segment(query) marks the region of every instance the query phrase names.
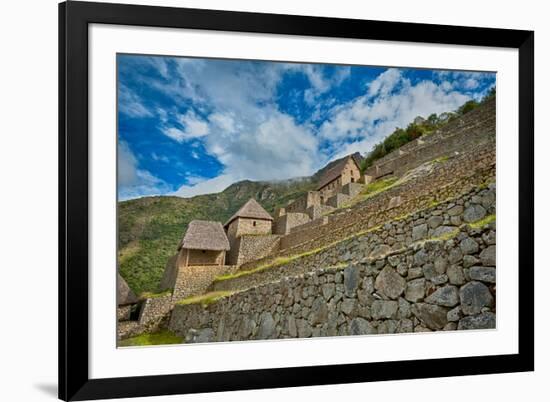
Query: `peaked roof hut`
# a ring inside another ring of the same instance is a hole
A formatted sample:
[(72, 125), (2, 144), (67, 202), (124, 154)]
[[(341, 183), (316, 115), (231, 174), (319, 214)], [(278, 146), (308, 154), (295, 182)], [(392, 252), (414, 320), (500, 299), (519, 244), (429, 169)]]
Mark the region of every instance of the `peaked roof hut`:
[(233, 221), (238, 218), (244, 218), (273, 221), (272, 217), (254, 198), (250, 198), (223, 226), (226, 227)]
[(125, 280), (118, 272), (117, 275), (117, 305), (122, 306), (137, 303), (138, 299)]
[(186, 232), (177, 250), (184, 248), (187, 249), (202, 250), (225, 251), (229, 250), (230, 246), (225, 232), (220, 222), (200, 220), (192, 220), (189, 224)]

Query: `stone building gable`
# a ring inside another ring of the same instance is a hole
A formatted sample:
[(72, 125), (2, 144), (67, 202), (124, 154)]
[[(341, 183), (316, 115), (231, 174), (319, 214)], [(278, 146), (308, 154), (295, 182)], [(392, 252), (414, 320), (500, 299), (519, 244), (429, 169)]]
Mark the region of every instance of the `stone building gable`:
[(244, 218), (273, 221), (273, 219), (269, 213), (253, 198), (251, 198), (225, 223), (224, 227), (227, 228), (232, 222), (238, 218)]
[[(360, 165), (359, 156), (352, 154), (344, 158), (340, 161), (333, 167), (326, 172), (321, 179), (318, 185), (317, 189), (321, 190), (344, 175), (349, 175), (352, 171), (356, 179), (353, 181), (359, 181), (360, 173)], [(349, 180), (341, 184), (346, 184), (351, 181)]]

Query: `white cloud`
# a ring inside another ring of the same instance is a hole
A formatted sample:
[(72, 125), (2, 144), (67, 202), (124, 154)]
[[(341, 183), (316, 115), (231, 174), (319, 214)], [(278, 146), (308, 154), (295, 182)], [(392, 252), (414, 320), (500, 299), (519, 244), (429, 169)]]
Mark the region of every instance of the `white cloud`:
[[(442, 83), (438, 85), (430, 81), (423, 81), (413, 84), (397, 69), (387, 69), (367, 86), (364, 94), (344, 104), (339, 104), (333, 99), (324, 99), (321, 106), (320, 97), (349, 78), (351, 71), (350, 67), (341, 68), (328, 77), (320, 66), (278, 63), (240, 62), (213, 60), (185, 59), (171, 59), (170, 69), (165, 65), (160, 66), (159, 75), (166, 77), (168, 70), (172, 73), (169, 80), (155, 80), (148, 84), (173, 99), (174, 106), (158, 111), (160, 128), (165, 135), (180, 143), (203, 149), (223, 166), (223, 172), (215, 178), (203, 178), (192, 173), (186, 174), (186, 183), (173, 193), (183, 197), (221, 191), (234, 182), (245, 179), (254, 180), (275, 180), (310, 175), (329, 160), (355, 151), (366, 152), (397, 127), (404, 127), (417, 116), (454, 110), (470, 98), (456, 90), (457, 81), (473, 87), (473, 82), (466, 84), (467, 79), (475, 79), (474, 75), (462, 76), (435, 73)], [(276, 103), (277, 88), (285, 73), (304, 73), (310, 85), (303, 93), (304, 100), (318, 108), (309, 122), (299, 123), (291, 116), (279, 110)], [(310, 122), (328, 116), (318, 129)], [(197, 148), (189, 153), (195, 159), (200, 158)], [(181, 115), (176, 111), (184, 105), (188, 111)]]
[(166, 120), (164, 121), (162, 130), (165, 135), (180, 143), (209, 135), (209, 127), (208, 123), (199, 117), (191, 110), (186, 113), (176, 117), (182, 128), (167, 125)]
[(472, 91), (477, 89), (481, 86), (483, 82), (494, 79), (494, 73), (461, 71), (453, 71), (446, 70), (442, 71), (435, 71), (433, 76), (446, 82), (445, 86), (450, 88), (468, 91)]
[(160, 161), (166, 163), (170, 163), (170, 161), (168, 157), (163, 155), (158, 155), (157, 153), (153, 152), (152, 151), (151, 158), (156, 161)]
[(464, 88), (469, 89), (474, 89), (478, 87), (479, 86), (479, 82), (475, 79), (473, 78), (469, 78), (464, 81)]
[(234, 133), (236, 130), (236, 124), (232, 114), (228, 113), (220, 113), (216, 112), (209, 116), (209, 121), (216, 125), (223, 130), (229, 133)]
[(118, 190), (119, 200), (124, 200), (137, 197), (163, 194), (169, 191), (169, 187), (165, 182), (151, 174), (148, 170), (139, 169), (139, 164), (137, 159), (129, 147), (127, 143), (123, 141), (119, 141), (118, 148)]
[(173, 195), (176, 195), (182, 197), (191, 197), (197, 195), (215, 193), (220, 192), (236, 181), (237, 181), (235, 177), (227, 174), (223, 174), (211, 179), (205, 179), (199, 182), (192, 179), (190, 184), (184, 185), (179, 188)]
[(432, 113), (439, 113), (454, 110), (471, 98), (459, 92), (450, 90), (449, 85), (444, 83), (438, 85), (431, 81), (420, 81), (414, 85), (399, 72), (394, 69), (389, 69), (380, 75), (368, 86), (367, 93), (346, 104), (335, 107), (328, 119), (320, 126), (320, 133), (321, 137), (333, 143), (339, 151), (334, 157), (340, 157), (355, 151), (364, 152), (370, 151), (374, 145), (393, 132), (396, 127), (405, 127), (417, 116), (426, 116)]
[(143, 105), (139, 96), (138, 96), (127, 87), (119, 82), (118, 94), (118, 98), (119, 111), (131, 117), (141, 118), (146, 117), (152, 117), (154, 114)]
[(137, 173), (137, 160), (134, 155), (131, 151), (126, 142), (120, 140), (118, 147), (118, 185), (124, 187), (131, 186), (137, 183), (138, 178)]
[(312, 87), (304, 91), (304, 101), (309, 105), (314, 105), (320, 96), (328, 91), (332, 88), (338, 86), (351, 75), (351, 67), (340, 67), (332, 77), (325, 77), (321, 66), (312, 64), (307, 64), (305, 65), (292, 65), (288, 69), (299, 71), (306, 75)]
[(208, 125), (205, 121), (201, 119), (192, 111), (188, 111), (186, 114), (179, 116), (179, 121), (184, 127), (188, 137), (191, 138), (199, 138), (207, 135), (209, 131)]
[(385, 96), (392, 92), (399, 83), (403, 82), (402, 72), (399, 70), (394, 68), (390, 68), (381, 74), (374, 80), (369, 84), (367, 94), (370, 98), (378, 95), (380, 96)]

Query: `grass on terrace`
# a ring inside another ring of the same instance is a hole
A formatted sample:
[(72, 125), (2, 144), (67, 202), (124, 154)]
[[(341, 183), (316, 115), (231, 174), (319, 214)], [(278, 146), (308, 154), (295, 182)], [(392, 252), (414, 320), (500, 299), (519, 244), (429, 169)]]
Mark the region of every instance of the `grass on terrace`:
[(155, 345), (178, 344), (183, 343), (183, 338), (176, 335), (167, 329), (152, 333), (147, 333), (143, 334), (120, 341), (119, 340), (118, 346), (124, 347), (133, 346), (146, 346)]
[(142, 299), (151, 298), (158, 298), (170, 295), (172, 292), (172, 290), (170, 289), (164, 291), (156, 293), (150, 292), (144, 292), (140, 294), (140, 298)]
[(279, 257), (272, 261), (249, 270), (240, 271), (235, 273), (223, 275), (216, 277), (214, 281), (215, 282), (233, 279), (263, 271), (269, 269), (288, 264), (288, 263), (320, 252), (341, 243), (376, 230), (381, 229), (380, 225), (361, 231), (337, 241), (331, 243), (325, 246), (314, 249), (301, 253), (286, 257)]
[(390, 178), (375, 181), (369, 184), (362, 190), (361, 195), (363, 195), (363, 198), (367, 198), (371, 197), (388, 189), (394, 186), (399, 179), (396, 177), (388, 177)]
[(248, 275), (262, 271), (266, 269), (273, 268), (279, 266), (285, 265), (295, 260), (315, 254), (321, 251), (327, 247), (322, 247), (298, 254), (286, 257), (278, 257), (274, 260), (270, 262), (249, 270), (241, 271), (235, 273), (223, 275), (216, 277), (214, 281), (221, 281), (231, 279), (235, 279), (243, 276)]
[(222, 298), (229, 296), (235, 293), (235, 291), (215, 291), (207, 293), (201, 295), (188, 297), (177, 302), (176, 304), (181, 305), (200, 304), (205, 307), (217, 301)]
[(496, 214), (491, 214), (480, 220), (468, 224), (472, 229), (482, 228), (486, 225), (496, 221)]
[(328, 212), (322, 215), (328, 215), (344, 209), (349, 208), (360, 202), (372, 197), (385, 191), (395, 186), (403, 183), (405, 181), (401, 181), (396, 177), (389, 177), (389, 178), (378, 180), (367, 185), (365, 187), (362, 191), (340, 207), (332, 211)]

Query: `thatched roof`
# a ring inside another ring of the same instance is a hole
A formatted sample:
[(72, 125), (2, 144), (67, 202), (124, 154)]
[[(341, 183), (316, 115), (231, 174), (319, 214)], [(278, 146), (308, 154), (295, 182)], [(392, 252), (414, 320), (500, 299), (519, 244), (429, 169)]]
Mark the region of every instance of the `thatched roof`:
[(188, 249), (211, 250), (221, 251), (222, 250), (229, 250), (230, 246), (225, 232), (220, 222), (197, 220), (192, 220), (189, 224), (183, 239), (178, 249), (184, 248)]
[(224, 227), (226, 227), (234, 220), (238, 218), (248, 218), (262, 220), (268, 220), (273, 221), (273, 219), (269, 213), (253, 198), (251, 198), (225, 223)]
[(134, 292), (130, 288), (127, 283), (121, 275), (117, 272), (117, 305), (121, 306), (131, 304), (137, 303), (138, 300)]
[(324, 187), (328, 184), (340, 177), (344, 169), (350, 158), (357, 166), (360, 170), (361, 163), (363, 158), (358, 152), (347, 156), (343, 158), (339, 161), (324, 174), (321, 178), (318, 185), (317, 190), (319, 190)]

